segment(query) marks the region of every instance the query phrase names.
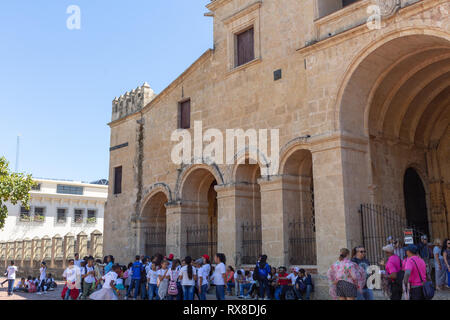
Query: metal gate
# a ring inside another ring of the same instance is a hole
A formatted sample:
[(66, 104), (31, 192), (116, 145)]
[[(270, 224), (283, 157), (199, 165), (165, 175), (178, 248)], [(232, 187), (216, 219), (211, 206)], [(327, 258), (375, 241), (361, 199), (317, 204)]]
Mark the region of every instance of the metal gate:
[(413, 233), (414, 243), (418, 244), (422, 233), (418, 232), (414, 226), (408, 225), (407, 220), (395, 211), (382, 205), (372, 204), (361, 204), (359, 211), (361, 215), (362, 231), (363, 244), (367, 252), (367, 259), (372, 263), (377, 263), (385, 256), (381, 248), (387, 244), (387, 238), (390, 236), (396, 239), (402, 240), (404, 236), (403, 233), (405, 229), (412, 229)]
[(262, 252), (262, 238), (261, 225), (259, 224), (244, 223), (241, 227), (242, 229), (242, 264), (255, 264)]
[(145, 252), (147, 256), (152, 256), (156, 254), (160, 254), (164, 255), (166, 250), (166, 227), (149, 227), (144, 230), (145, 248)]
[(313, 215), (312, 217), (305, 219), (292, 220), (289, 224), (289, 263), (292, 265), (316, 265), (317, 261), (316, 250), (316, 243), (315, 220)]
[(217, 225), (196, 225), (185, 228), (186, 238), (186, 246), (187, 254), (195, 259), (200, 257), (205, 254), (208, 254), (212, 258), (217, 252)]

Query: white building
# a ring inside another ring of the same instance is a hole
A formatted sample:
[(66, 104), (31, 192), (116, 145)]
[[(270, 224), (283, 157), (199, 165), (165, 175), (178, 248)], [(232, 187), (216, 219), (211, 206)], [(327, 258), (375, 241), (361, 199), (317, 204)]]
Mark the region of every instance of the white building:
[(8, 212), (8, 216), (5, 223), (4, 229), (0, 231), (0, 241), (13, 241), (19, 239), (32, 238), (40, 238), (47, 236), (51, 238), (56, 235), (65, 235), (69, 233), (76, 235), (82, 232), (88, 235), (97, 230), (103, 233), (103, 229), (104, 209), (108, 191), (108, 186), (101, 184), (59, 180), (34, 179), (39, 185), (31, 191), (30, 211), (25, 210), (20, 204), (14, 205), (7, 203)]

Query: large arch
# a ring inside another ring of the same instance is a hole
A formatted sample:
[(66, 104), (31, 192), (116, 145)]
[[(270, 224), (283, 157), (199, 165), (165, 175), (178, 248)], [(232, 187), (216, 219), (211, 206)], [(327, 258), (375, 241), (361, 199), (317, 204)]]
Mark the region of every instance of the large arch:
[(256, 161), (251, 161), (247, 154), (242, 157), (234, 167), (233, 174), (233, 179), (235, 187), (235, 201), (234, 205), (235, 215), (239, 222), (237, 234), (238, 240), (241, 244), (242, 251), (240, 263), (245, 264), (253, 264), (262, 253), (262, 237), (261, 214), (261, 190), (258, 181), (261, 177), (261, 165)]
[(450, 35), (441, 30), (411, 28), (389, 34), (363, 50), (351, 65), (338, 96), (338, 120), (339, 130), (343, 133), (366, 138), (369, 143), (368, 165), (370, 184), (375, 191), (371, 200), (388, 206), (406, 218), (405, 198), (403, 187), (405, 168), (411, 163), (418, 163), (420, 167), (427, 169), (425, 180), (430, 184), (424, 188), (430, 190), (428, 213), (431, 225), (430, 234), (435, 237), (447, 237), (450, 224), (448, 217), (449, 199), (449, 177), (444, 173), (449, 161), (445, 156), (446, 150), (450, 149), (449, 135), (450, 103)]
[(206, 165), (196, 165), (189, 168), (186, 172), (181, 181), (180, 188), (180, 194), (182, 206), (182, 216), (183, 225), (182, 232), (183, 234), (181, 239), (185, 242), (187, 254), (196, 257), (200, 256), (206, 253), (213, 257), (217, 250), (217, 234), (218, 216), (217, 193), (215, 189), (218, 177), (213, 169)]
[(143, 249), (146, 255), (151, 256), (157, 254), (166, 254), (166, 238), (167, 226), (166, 209), (165, 205), (169, 200), (168, 195), (161, 189), (157, 189), (149, 195), (143, 207), (139, 221), (140, 225), (140, 236)]
[(290, 149), (283, 158), (282, 165), (280, 168), (283, 179), (283, 213), (288, 222), (288, 259), (290, 264), (295, 265), (317, 265), (316, 244), (315, 219), (314, 190), (312, 154), (311, 151), (298, 146)]

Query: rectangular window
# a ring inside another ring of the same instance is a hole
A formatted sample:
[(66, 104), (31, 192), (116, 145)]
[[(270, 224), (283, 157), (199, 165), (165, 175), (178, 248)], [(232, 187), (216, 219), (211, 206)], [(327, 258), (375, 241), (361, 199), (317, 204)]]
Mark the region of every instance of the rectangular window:
[(45, 218), (45, 213), (44, 215), (45, 208), (41, 207), (35, 207), (34, 210), (34, 220), (39, 222), (43, 222)]
[(74, 209), (74, 222), (77, 223), (82, 223), (83, 221), (83, 210), (81, 209)]
[(239, 66), (249, 62), (255, 59), (254, 50), (254, 28), (252, 27), (236, 35), (236, 66)]
[(352, 4), (361, 0), (342, 0), (342, 6), (344, 7)]
[(57, 211), (57, 223), (65, 223), (66, 221), (66, 209), (60, 208), (58, 208)]
[(20, 211), (20, 220), (23, 221), (29, 221), (30, 219), (30, 210), (27, 210), (25, 207), (21, 206)]
[(33, 185), (31, 188), (31, 190), (36, 191), (40, 191), (41, 189), (41, 184), (39, 183), (40, 184)]
[(183, 129), (189, 129), (190, 127), (190, 121), (191, 107), (191, 103), (190, 99), (179, 103), (179, 123), (178, 128)]
[(122, 166), (121, 166), (114, 168), (114, 194), (120, 194), (122, 191)]
[(88, 210), (87, 213), (87, 222), (90, 223), (96, 223), (96, 219), (97, 211), (95, 210)]
[(79, 195), (83, 195), (83, 187), (67, 185), (63, 185), (59, 184), (57, 186), (57, 193), (62, 194), (70, 194)]

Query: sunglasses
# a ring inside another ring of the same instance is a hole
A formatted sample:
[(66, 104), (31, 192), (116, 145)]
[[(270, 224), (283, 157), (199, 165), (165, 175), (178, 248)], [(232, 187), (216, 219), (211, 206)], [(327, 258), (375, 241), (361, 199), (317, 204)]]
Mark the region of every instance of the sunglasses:
[(357, 252), (363, 253), (367, 253), (366, 252), (365, 250), (361, 250)]

